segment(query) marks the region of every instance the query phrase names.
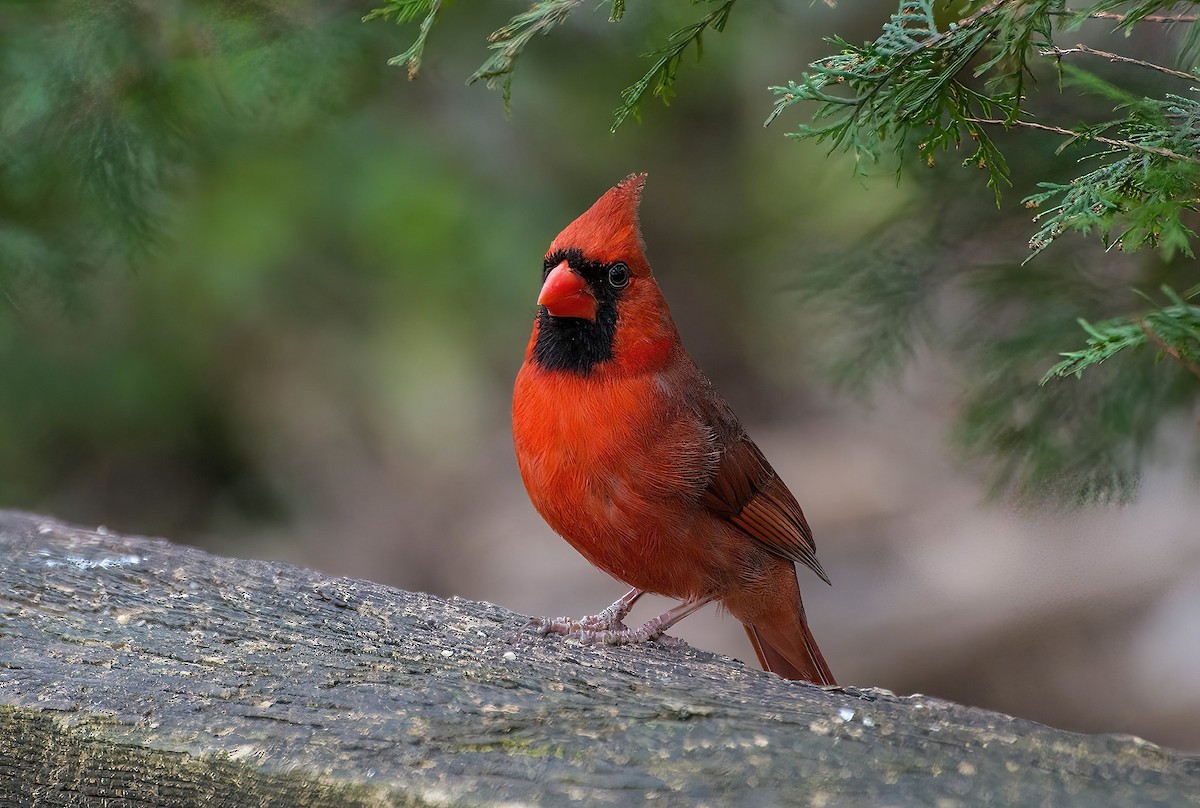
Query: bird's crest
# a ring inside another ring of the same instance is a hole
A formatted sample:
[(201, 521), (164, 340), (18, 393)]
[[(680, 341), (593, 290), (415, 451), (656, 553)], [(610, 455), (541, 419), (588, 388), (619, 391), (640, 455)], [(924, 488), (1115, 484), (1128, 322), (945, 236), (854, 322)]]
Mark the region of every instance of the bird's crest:
[(548, 255), (561, 250), (579, 249), (588, 260), (600, 263), (608, 263), (619, 260), (630, 264), (632, 269), (649, 272), (639, 225), (638, 212), (642, 192), (647, 175), (642, 172), (629, 175), (599, 198), (591, 207), (563, 230), (551, 244)]

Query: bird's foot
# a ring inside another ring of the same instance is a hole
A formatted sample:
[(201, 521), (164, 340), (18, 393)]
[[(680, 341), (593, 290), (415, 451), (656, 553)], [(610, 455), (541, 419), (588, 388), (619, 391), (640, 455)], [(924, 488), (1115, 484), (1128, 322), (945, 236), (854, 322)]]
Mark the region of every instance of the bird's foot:
[(677, 638), (667, 636), (663, 633), (677, 622), (715, 598), (711, 595), (690, 600), (647, 622), (637, 629), (632, 629), (624, 625), (622, 621), (643, 592), (633, 589), (602, 613), (577, 620), (566, 618), (535, 618), (529, 622), (542, 636), (552, 633), (575, 637), (585, 644), (599, 644), (620, 645), (640, 643), (657, 640), (667, 646), (687, 646), (686, 642)]
[(603, 612), (599, 614), (576, 619), (566, 617), (548, 618), (532, 618), (528, 625), (534, 629), (537, 634), (544, 636), (551, 634), (557, 634), (565, 636), (575, 636), (587, 633), (597, 633), (612, 630), (628, 630), (619, 618), (614, 620)]
[(586, 644), (602, 644), (615, 645), (636, 644), (658, 639), (664, 636), (665, 627), (661, 618), (654, 618), (637, 629), (633, 629), (623, 626), (614, 626), (608, 629), (598, 630), (594, 629), (581, 631), (576, 635), (580, 642)]
[(686, 642), (673, 637), (666, 636), (664, 632), (679, 621), (712, 600), (714, 596), (697, 598), (681, 604), (661, 615), (648, 621), (638, 629), (616, 628), (600, 631), (583, 631), (578, 636), (582, 643), (599, 643), (615, 645), (631, 644), (657, 640), (668, 646), (687, 646)]
[(533, 628), (539, 635), (544, 636), (552, 633), (567, 636), (581, 636), (585, 633), (596, 633), (608, 631), (629, 631), (622, 621), (643, 593), (640, 589), (632, 589), (600, 613), (575, 620), (567, 617), (549, 618), (532, 618), (528, 625)]

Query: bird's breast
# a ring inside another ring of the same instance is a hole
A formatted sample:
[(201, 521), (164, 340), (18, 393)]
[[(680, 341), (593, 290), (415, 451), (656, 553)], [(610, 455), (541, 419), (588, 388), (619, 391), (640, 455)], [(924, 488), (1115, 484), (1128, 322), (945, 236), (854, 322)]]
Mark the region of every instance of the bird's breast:
[(687, 560), (699, 547), (697, 520), (708, 517), (697, 503), (718, 462), (709, 431), (665, 395), (661, 379), (652, 374), (614, 381), (571, 374), (546, 373), (527, 365), (518, 376), (513, 409), (514, 444), (523, 480), (535, 507), (552, 527), (592, 563), (632, 586), (682, 597), (693, 593), (696, 564)]

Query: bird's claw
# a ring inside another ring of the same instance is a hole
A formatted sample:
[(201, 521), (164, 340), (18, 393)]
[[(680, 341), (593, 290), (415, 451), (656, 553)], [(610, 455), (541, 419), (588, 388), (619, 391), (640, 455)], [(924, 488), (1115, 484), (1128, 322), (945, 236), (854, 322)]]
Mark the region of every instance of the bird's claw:
[(576, 620), (567, 617), (547, 618), (532, 618), (527, 625), (540, 636), (555, 634), (566, 636), (577, 636), (581, 638), (586, 634), (598, 634), (612, 630), (619, 631), (629, 631), (620, 619), (613, 620), (611, 616), (603, 614), (588, 616)]
[(574, 620), (566, 617), (552, 618), (532, 618), (528, 624), (541, 636), (553, 633), (575, 638), (585, 645), (599, 644), (622, 645), (657, 641), (668, 647), (687, 647), (687, 643), (680, 639), (666, 635), (665, 631), (680, 619), (711, 600), (711, 597), (686, 602), (666, 613), (650, 620), (637, 629), (631, 629), (622, 621), (642, 592), (635, 589), (598, 614)]
[[(663, 639), (665, 627), (660, 619), (656, 618), (649, 621), (637, 629), (631, 629), (619, 623), (610, 628), (602, 630), (594, 630), (586, 629), (575, 635), (582, 644), (598, 644), (617, 645), (634, 644)], [(669, 640), (676, 641), (674, 637)]]
[(689, 643), (682, 639), (664, 633), (655, 638), (655, 642), (669, 648), (690, 648)]

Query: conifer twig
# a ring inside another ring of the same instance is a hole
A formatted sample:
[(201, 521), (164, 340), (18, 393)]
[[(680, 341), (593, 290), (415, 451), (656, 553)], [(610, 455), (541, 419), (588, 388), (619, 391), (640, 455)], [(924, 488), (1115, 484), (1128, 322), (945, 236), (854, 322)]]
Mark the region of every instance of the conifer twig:
[[(1176, 23), (1190, 23), (1200, 20), (1200, 16), (1190, 15), (1147, 15), (1136, 19), (1139, 21), (1144, 21), (1171, 24)], [(1113, 20), (1119, 22), (1124, 22), (1128, 16), (1115, 12), (1097, 11), (1087, 14), (1088, 18)], [(1047, 12), (1053, 16), (1073, 16), (1078, 13), (1068, 10), (1060, 11), (1055, 10)]]
[(1150, 62), (1105, 51), (1094, 49), (1082, 44), (1078, 44), (1072, 48), (1064, 48), (1054, 47), (1039, 51), (1039, 55), (1059, 58), (1063, 56), (1078, 53), (1093, 55), (1115, 62), (1130, 64), (1143, 67), (1161, 72), (1165, 74), (1191, 81), (1200, 81), (1200, 76), (1182, 71), (1175, 70)]
[(1081, 140), (1089, 140), (1128, 150), (1133, 150), (1156, 154), (1168, 158), (1200, 165), (1200, 158), (1184, 155), (1166, 148), (1144, 145), (1132, 141), (1115, 139), (1097, 135), (1092, 135), (1060, 127), (1042, 124), (1030, 121), (1015, 119), (1011, 121), (1000, 119), (964, 118), (964, 120), (978, 123), (1007, 126), (1015, 125), (1042, 130)]
[(702, 36), (709, 27), (718, 32), (723, 32), (733, 7), (737, 0), (724, 0), (719, 7), (704, 16), (694, 24), (672, 33), (663, 47), (647, 55), (659, 57), (652, 67), (636, 82), (621, 92), (622, 103), (614, 113), (614, 121), (610, 131), (614, 133), (630, 115), (639, 121), (641, 104), (648, 91), (668, 105), (674, 93), (673, 88), (677, 71), (689, 46), (695, 44), (698, 58), (703, 52)]
[(1166, 342), (1153, 331), (1144, 320), (1138, 320), (1138, 325), (1148, 338), (1158, 346), (1162, 351), (1176, 359), (1193, 374), (1200, 377), (1200, 365), (1186, 358), (1175, 348)]

